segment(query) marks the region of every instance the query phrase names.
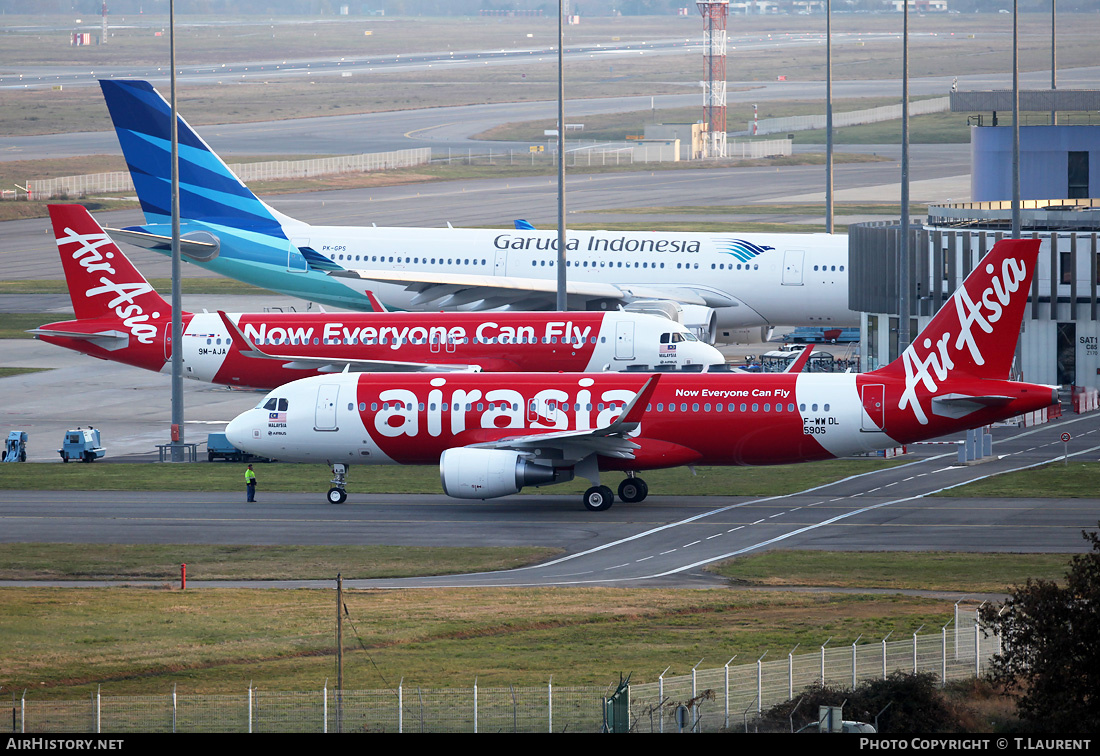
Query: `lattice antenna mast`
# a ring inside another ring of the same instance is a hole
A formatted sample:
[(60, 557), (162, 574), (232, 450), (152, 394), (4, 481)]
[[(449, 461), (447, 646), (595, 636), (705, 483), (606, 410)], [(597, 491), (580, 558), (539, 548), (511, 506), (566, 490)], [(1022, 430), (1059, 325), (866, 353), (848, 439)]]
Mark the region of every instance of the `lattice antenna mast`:
[(704, 157), (726, 157), (726, 60), (728, 0), (710, 0), (705, 2), (696, 2), (704, 20), (704, 59), (705, 67), (704, 90), (704, 121), (707, 127), (704, 137)]

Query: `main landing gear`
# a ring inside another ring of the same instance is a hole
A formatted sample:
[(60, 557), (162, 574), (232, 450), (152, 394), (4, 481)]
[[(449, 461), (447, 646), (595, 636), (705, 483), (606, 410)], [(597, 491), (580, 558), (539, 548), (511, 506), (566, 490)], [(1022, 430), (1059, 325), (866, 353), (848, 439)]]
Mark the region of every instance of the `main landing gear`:
[(334, 478), (330, 481), (334, 486), (328, 490), (327, 497), (330, 504), (342, 504), (347, 500), (346, 481), (347, 465), (343, 464), (333, 464), (333, 470)]
[[(618, 485), (618, 495), (621, 500), (628, 503), (635, 503), (643, 501), (648, 496), (648, 486), (645, 481), (631, 474)], [(611, 507), (614, 501), (614, 496), (610, 488), (600, 485), (591, 487), (584, 493), (583, 502), (586, 509), (590, 511), (605, 511)]]

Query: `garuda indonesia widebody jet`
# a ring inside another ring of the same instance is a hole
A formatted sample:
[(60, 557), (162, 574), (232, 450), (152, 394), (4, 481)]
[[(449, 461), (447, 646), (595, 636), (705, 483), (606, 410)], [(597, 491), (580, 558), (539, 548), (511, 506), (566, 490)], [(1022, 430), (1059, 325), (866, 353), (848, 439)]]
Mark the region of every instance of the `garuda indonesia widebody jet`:
[(230, 423), (225, 433), (237, 448), (287, 462), (329, 462), (337, 475), (328, 499), (343, 502), (348, 464), (439, 464), (444, 492), (457, 498), (487, 499), (582, 477), (593, 483), (582, 499), (589, 510), (608, 509), (615, 494), (599, 481), (602, 473), (625, 473), (617, 495), (627, 503), (645, 499), (649, 488), (639, 475), (646, 470), (685, 465), (767, 465), (820, 460), (893, 447), (974, 428), (1051, 405), (1058, 400), (1057, 387), (1011, 381), (1009, 375), (1039, 247), (1039, 240), (1000, 240), (897, 360), (873, 372), (837, 374), (472, 374), (402, 377), (368, 374), (305, 378), (277, 389)]
[[(318, 303), (363, 310), (372, 307), (365, 291), (370, 288), (387, 307), (398, 309), (553, 309), (557, 297), (557, 232), (552, 230), (375, 227), (365, 218), (362, 226), (319, 226), (291, 218), (256, 197), (181, 117), (178, 122), (182, 253), (185, 260), (233, 278)], [(607, 310), (658, 301), (677, 307), (680, 320), (711, 344), (721, 332), (785, 325), (857, 326), (859, 315), (848, 308), (847, 237), (843, 235), (572, 231), (567, 234), (568, 304), (570, 310)], [(125, 229), (108, 229), (113, 238), (168, 253), (170, 249), (170, 108), (147, 81), (101, 80), (101, 87), (147, 223)]]

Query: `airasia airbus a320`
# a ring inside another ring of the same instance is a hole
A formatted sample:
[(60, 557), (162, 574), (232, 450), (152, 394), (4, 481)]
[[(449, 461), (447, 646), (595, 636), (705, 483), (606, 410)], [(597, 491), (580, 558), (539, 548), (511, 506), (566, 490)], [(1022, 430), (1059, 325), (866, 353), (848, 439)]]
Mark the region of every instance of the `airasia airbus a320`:
[(624, 502), (642, 501), (649, 490), (638, 472), (681, 465), (764, 465), (820, 460), (896, 446), (974, 428), (1056, 403), (1057, 387), (1007, 380), (1040, 244), (1035, 240), (999, 241), (897, 361), (864, 374), (484, 374), (387, 376), (367, 374), (307, 378), (282, 386), (230, 423), (225, 433), (234, 445), (251, 453), (290, 462), (329, 462), (335, 469), (329, 501), (344, 502), (347, 464), (440, 464), (443, 491), (454, 498), (486, 499), (581, 477), (593, 483), (582, 499), (588, 510), (606, 510), (613, 502), (613, 491), (600, 483), (601, 472), (625, 472), (617, 494)]
[[(660, 316), (617, 312), (382, 313), (184, 313), (181, 344), (185, 377), (224, 385), (272, 388), (307, 375), (351, 371), (574, 371), (619, 370), (634, 364), (703, 367), (725, 362), (719, 350), (698, 340), (685, 326)], [(97, 357), (159, 371), (172, 359), (171, 310), (83, 206), (50, 205), (50, 215), (77, 319), (44, 325), (32, 331), (39, 339)]]

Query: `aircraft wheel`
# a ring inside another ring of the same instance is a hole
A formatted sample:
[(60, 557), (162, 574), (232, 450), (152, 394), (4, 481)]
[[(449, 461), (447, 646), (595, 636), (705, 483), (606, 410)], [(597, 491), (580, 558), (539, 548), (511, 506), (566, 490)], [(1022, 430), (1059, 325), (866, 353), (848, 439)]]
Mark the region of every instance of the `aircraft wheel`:
[(341, 504), (345, 502), (347, 498), (347, 492), (343, 489), (334, 487), (329, 489), (327, 496), (329, 502), (333, 504)]
[(614, 502), (613, 494), (610, 488), (606, 486), (595, 486), (588, 489), (583, 496), (583, 500), (585, 508), (590, 511), (604, 511), (610, 508)]
[(623, 480), (618, 487), (618, 495), (621, 500), (628, 503), (635, 503), (643, 501), (648, 496), (648, 485), (640, 478), (635, 477)]

